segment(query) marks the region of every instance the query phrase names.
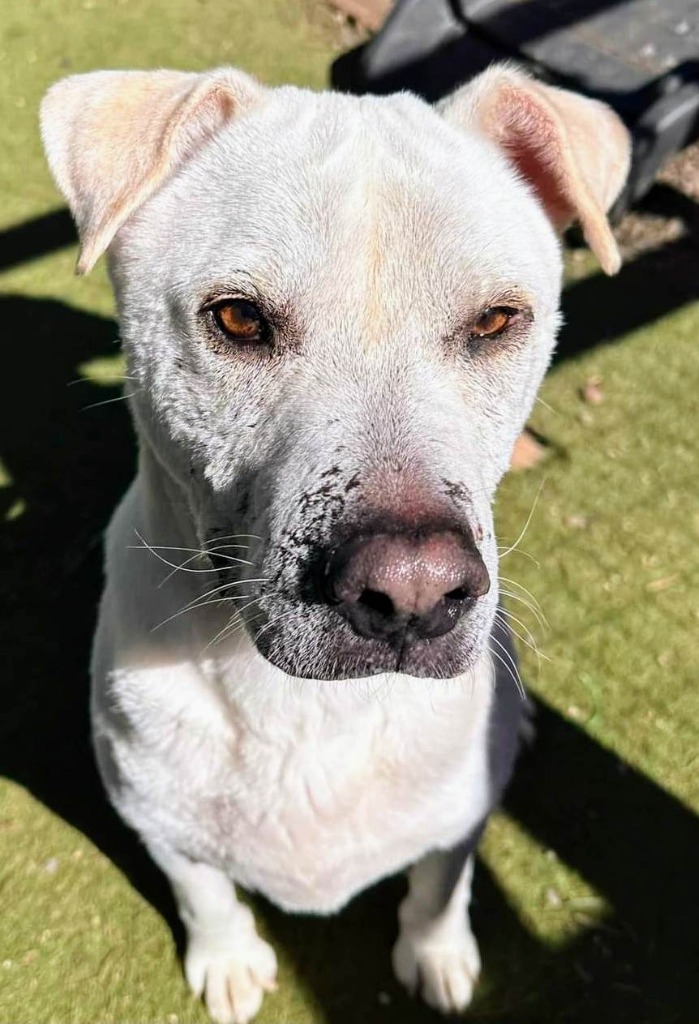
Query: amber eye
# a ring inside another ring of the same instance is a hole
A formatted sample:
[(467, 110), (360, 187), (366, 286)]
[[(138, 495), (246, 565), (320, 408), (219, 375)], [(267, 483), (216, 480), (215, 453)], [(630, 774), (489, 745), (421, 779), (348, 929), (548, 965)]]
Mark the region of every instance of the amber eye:
[(472, 337), (479, 339), (495, 337), (503, 332), (512, 322), (518, 314), (519, 310), (509, 307), (490, 307), (485, 309), (474, 325), (471, 332)]
[(241, 343), (256, 343), (266, 340), (267, 330), (266, 323), (260, 312), (254, 304), (246, 300), (240, 299), (226, 299), (214, 306), (212, 311), (216, 324), (222, 333), (231, 340)]

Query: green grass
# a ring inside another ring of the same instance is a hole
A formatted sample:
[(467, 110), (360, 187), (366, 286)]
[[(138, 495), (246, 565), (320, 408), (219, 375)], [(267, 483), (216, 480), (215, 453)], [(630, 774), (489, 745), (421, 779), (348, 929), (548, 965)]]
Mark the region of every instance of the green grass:
[[(532, 514), (518, 549), (506, 557), (501, 571), (537, 596), (550, 625), (542, 632), (525, 606), (510, 604), (536, 635), (545, 660), (524, 649), (524, 675), (537, 698), (539, 740), (523, 761), (505, 808), (488, 830), (476, 884), (475, 916), (486, 967), (472, 1019), (541, 1024), (558, 1021), (669, 1024), (698, 1022), (697, 862), (699, 851), (696, 726), (699, 716), (694, 653), (699, 617), (696, 407), (699, 390), (699, 315), (696, 252), (687, 239), (629, 265), (616, 280), (603, 280), (585, 260), (572, 278), (565, 301), (570, 321), (533, 422), (550, 443), (550, 455), (534, 472), (505, 479), (497, 507), (502, 542), (514, 541)], [(47, 218), (60, 204), (43, 163), (36, 128), (36, 104), (49, 83), (64, 73), (97, 67), (174, 65), (194, 69), (232, 61), (270, 81), (323, 85), (333, 50), (329, 33), (307, 19), (309, 8), (281, 0), (111, 0), (4, 2), (1, 50), (0, 246), (4, 360), (0, 406), (0, 579), (3, 670), (0, 676), (0, 1024), (143, 1024), (205, 1021), (205, 1013), (188, 995), (177, 960), (180, 935), (166, 886), (129, 833), (113, 818), (95, 778), (88, 742), (86, 662), (100, 580), (99, 533), (133, 470), (130, 424), (120, 403), (85, 408), (116, 396), (119, 359), (104, 268), (78, 282), (63, 218)], [(401, 994), (390, 977), (388, 957), (401, 882), (396, 879), (365, 895), (334, 920), (288, 918), (258, 900), (259, 919), (281, 955), (280, 990), (266, 1002), (260, 1024), (408, 1024), (437, 1018)], [(580, 389), (592, 374), (602, 377), (605, 401), (593, 406), (581, 401)]]

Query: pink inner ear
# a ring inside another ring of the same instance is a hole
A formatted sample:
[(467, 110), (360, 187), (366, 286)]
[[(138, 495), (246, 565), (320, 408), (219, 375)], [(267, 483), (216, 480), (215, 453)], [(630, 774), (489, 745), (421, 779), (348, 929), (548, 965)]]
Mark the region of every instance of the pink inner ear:
[(532, 187), (540, 199), (548, 215), (556, 227), (561, 230), (568, 226), (576, 215), (566, 192), (566, 166), (565, 141), (555, 120), (540, 104), (525, 92), (502, 88), (490, 116), (501, 144), (521, 175)]

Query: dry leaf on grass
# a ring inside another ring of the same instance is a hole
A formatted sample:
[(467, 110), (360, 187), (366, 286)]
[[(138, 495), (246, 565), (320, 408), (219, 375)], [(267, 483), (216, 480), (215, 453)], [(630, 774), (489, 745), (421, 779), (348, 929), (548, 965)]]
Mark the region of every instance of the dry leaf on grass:
[(650, 592), (661, 592), (671, 588), (678, 579), (678, 574), (674, 574), (669, 576), (654, 580), (646, 584), (646, 590)]
[(598, 405), (604, 401), (605, 395), (602, 386), (602, 378), (597, 375), (590, 376), (581, 389), (580, 394), (582, 399), (589, 404)]
[(536, 466), (544, 457), (546, 453), (546, 447), (537, 440), (529, 430), (525, 429), (516, 441), (510, 463), (510, 469), (516, 472), (528, 470)]
[(372, 32), (377, 32), (382, 26), (392, 6), (392, 0), (330, 0), (331, 4), (348, 17), (352, 18), (362, 26)]
[(566, 516), (564, 521), (566, 526), (572, 529), (586, 529), (589, 524), (589, 520), (587, 516), (577, 513)]

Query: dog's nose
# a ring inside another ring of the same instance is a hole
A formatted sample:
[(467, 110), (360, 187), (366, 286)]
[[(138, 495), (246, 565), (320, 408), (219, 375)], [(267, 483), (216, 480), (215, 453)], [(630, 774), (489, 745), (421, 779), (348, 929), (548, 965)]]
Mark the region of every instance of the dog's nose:
[(361, 636), (376, 639), (397, 639), (408, 630), (422, 639), (434, 638), (449, 632), (474, 601), (489, 591), (490, 581), (484, 561), (470, 539), (454, 531), (432, 533), (398, 534), (383, 533), (359, 538), (347, 543), (333, 553), (325, 568), (325, 590), (328, 600), (350, 623), (355, 632)]

